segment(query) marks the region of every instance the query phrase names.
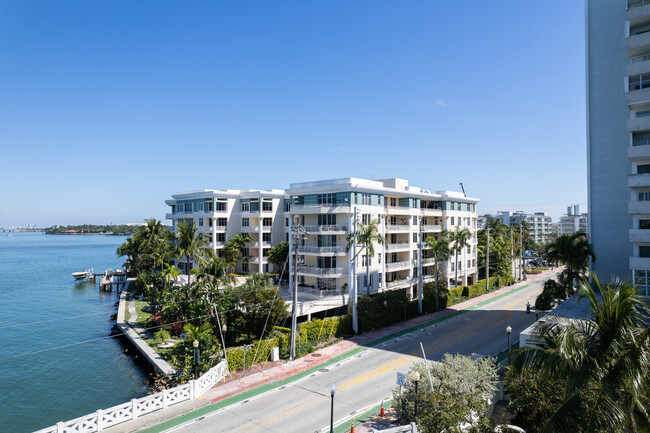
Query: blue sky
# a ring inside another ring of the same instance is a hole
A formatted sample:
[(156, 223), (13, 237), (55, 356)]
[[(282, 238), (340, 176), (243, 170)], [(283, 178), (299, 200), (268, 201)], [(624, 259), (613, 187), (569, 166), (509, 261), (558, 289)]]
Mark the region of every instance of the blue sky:
[(462, 181), (469, 196), (480, 198), (479, 213), (503, 210), (546, 211), (556, 218), (575, 202), (586, 212), (584, 1), (549, 0), (545, 2), (503, 1), (238, 1), (234, 2), (198, 1), (36, 1), (0, 2), (0, 193), (0, 226), (137, 222), (149, 217), (164, 219), (165, 201), (175, 192), (197, 189), (286, 188), (293, 182), (345, 177), (406, 177), (411, 184), (433, 190), (459, 190)]

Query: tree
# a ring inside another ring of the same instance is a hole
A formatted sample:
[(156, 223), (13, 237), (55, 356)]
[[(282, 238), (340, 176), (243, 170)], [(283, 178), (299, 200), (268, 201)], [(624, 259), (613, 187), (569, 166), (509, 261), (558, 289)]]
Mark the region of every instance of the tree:
[[(429, 373), (425, 363), (414, 364), (409, 373), (407, 382), (403, 389), (397, 388), (393, 390), (394, 407), (401, 423), (416, 421), (419, 429), (424, 432), (462, 432), (461, 425), (468, 424), (474, 427), (468, 431), (482, 431), (487, 425), (487, 400), (492, 398), (496, 389), (494, 383), (497, 379), (497, 370), (495, 364), (488, 358), (473, 360), (468, 356), (445, 354), (442, 361), (428, 364)], [(416, 371), (420, 374), (420, 378), (417, 395), (415, 395), (415, 384), (411, 375)], [(417, 398), (418, 404), (418, 415), (416, 419), (414, 403)], [(433, 389), (429, 383), (430, 372)]]
[(227, 270), (228, 266), (225, 260), (219, 257), (211, 250), (206, 259), (200, 264), (198, 268), (192, 269), (192, 273), (196, 276), (198, 282), (209, 284), (218, 288), (222, 282), (230, 282), (234, 279), (228, 275)]
[(278, 244), (274, 247), (269, 250), (268, 255), (268, 261), (277, 266), (280, 270), (279, 280), (283, 280), (282, 279), (285, 266), (289, 251), (289, 244), (286, 240)]
[(178, 245), (178, 258), (186, 257), (187, 268), (186, 273), (189, 278), (191, 267), (191, 258), (195, 256), (199, 256), (200, 253), (209, 254), (210, 249), (206, 246), (208, 243), (204, 236), (199, 233), (197, 225), (193, 222), (184, 222), (178, 223), (176, 236)]
[(173, 235), (170, 231), (158, 221), (154, 219), (146, 219), (146, 225), (138, 227), (135, 233), (123, 244), (118, 247), (116, 252), (118, 256), (128, 256), (124, 266), (130, 276), (138, 276), (145, 272), (152, 272), (158, 265), (161, 270), (164, 264), (170, 262), (174, 254)]
[(192, 377), (194, 366), (194, 349), (193, 345), (194, 341), (199, 341), (200, 357), (200, 361), (198, 365), (198, 371), (200, 375), (206, 372), (219, 360), (221, 352), (221, 347), (216, 338), (210, 325), (207, 323), (197, 326), (187, 322), (183, 328), (186, 338), (172, 348), (172, 362), (180, 374), (186, 377)]
[[(384, 244), (385, 240), (378, 232), (379, 220), (374, 220), (366, 224), (360, 224), (358, 228), (358, 233), (356, 233), (356, 239), (357, 247), (361, 246), (363, 252), (365, 249), (366, 259), (366, 279), (365, 281), (367, 293), (369, 294), (369, 285), (370, 281), (369, 274), (370, 260), (375, 254), (374, 243)], [(353, 248), (355, 240), (355, 233), (350, 233), (347, 237), (347, 251)], [(360, 253), (355, 251), (355, 257)]]
[(643, 403), (648, 393), (650, 364), (650, 329), (646, 326), (650, 318), (649, 309), (638, 296), (635, 287), (618, 279), (602, 287), (596, 276), (592, 274), (593, 287), (583, 278), (578, 290), (578, 302), (584, 298), (590, 303), (590, 313), (587, 319), (574, 319), (567, 323), (565, 319), (547, 315), (545, 322), (538, 322), (536, 331), (543, 344), (537, 347), (517, 349), (513, 364), (513, 374), (522, 375), (526, 367), (563, 380), (565, 384), (562, 403), (548, 419), (543, 430), (549, 432), (582, 431), (595, 432), (616, 430), (638, 432), (637, 418), (647, 423), (648, 419)]
[(243, 254), (246, 248), (246, 243), (251, 241), (250, 237), (247, 236), (243, 237), (240, 235), (236, 236), (228, 239), (225, 246), (222, 250), (222, 256), (231, 272), (234, 273), (235, 267), (240, 258), (247, 262), (248, 257)]
[(447, 232), (443, 231), (439, 240), (433, 237), (427, 237), (425, 242), (429, 250), (430, 255), (432, 256), (435, 262), (436, 280), (435, 279), (436, 287), (436, 311), (439, 311), (439, 262), (442, 260), (447, 260), (450, 254), (449, 241), (444, 238)]
[(562, 273), (559, 282), (565, 286), (569, 294), (573, 293), (574, 282), (577, 282), (581, 277), (585, 276), (589, 265), (589, 260), (595, 261), (596, 258), (592, 247), (585, 233), (579, 232), (573, 234), (561, 235), (553, 242), (546, 245), (544, 254), (548, 261), (565, 263), (567, 267)]
[(460, 226), (457, 226), (455, 231), (449, 232), (448, 239), (449, 237), (449, 242), (453, 244), (452, 248), (454, 252), (455, 256), (455, 279), (454, 277), (455, 286), (458, 286), (458, 255), (461, 250), (469, 245), (468, 241), (471, 237), (471, 232), (466, 228), (460, 228)]

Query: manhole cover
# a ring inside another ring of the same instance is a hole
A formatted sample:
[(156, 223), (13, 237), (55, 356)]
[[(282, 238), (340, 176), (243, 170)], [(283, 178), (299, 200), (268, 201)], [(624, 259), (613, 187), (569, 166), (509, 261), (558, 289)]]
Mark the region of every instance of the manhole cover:
[(322, 356), (321, 354), (317, 353), (312, 353), (313, 358), (314, 357), (318, 357)]
[(329, 371), (328, 369), (324, 368), (320, 369), (319, 368), (319, 372), (323, 372), (324, 373)]

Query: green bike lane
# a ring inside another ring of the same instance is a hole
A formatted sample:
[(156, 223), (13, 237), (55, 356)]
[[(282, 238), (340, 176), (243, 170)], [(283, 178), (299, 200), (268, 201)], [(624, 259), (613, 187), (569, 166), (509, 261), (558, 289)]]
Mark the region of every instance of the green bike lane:
[[(547, 271), (533, 281), (521, 283), (469, 300), (445, 310), (416, 318), (398, 325), (404, 328), (396, 331), (391, 330), (395, 325), (385, 330), (374, 331), (374, 334), (385, 332), (385, 335), (374, 337), (369, 332), (365, 338), (353, 337), (353, 339), (368, 341), (358, 343), (358, 346), (303, 371), (278, 379), (273, 379), (220, 400), (140, 431), (148, 433), (158, 433), (173, 428), (236, 404), (241, 403), (295, 382), (311, 375), (324, 368), (334, 365), (354, 356), (368, 348), (374, 348), (389, 341), (454, 318), (475, 310), (530, 287), (533, 283), (547, 279), (556, 273)], [(355, 417), (355, 425), (361, 422), (367, 417), (373, 418), (379, 411), (379, 405), (366, 410), (363, 414)], [(350, 426), (344, 422), (337, 427), (335, 431), (348, 431)], [(391, 403), (386, 401), (385, 406)]]

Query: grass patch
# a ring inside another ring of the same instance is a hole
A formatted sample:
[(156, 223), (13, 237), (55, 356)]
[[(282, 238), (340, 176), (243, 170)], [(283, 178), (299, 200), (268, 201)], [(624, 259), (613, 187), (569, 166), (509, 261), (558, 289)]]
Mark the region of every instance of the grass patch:
[(129, 302), (127, 299), (125, 302), (125, 313), (124, 320), (127, 324), (129, 321), (131, 316), (129, 310)]
[(142, 310), (142, 308), (150, 306), (147, 302), (143, 301), (135, 300), (135, 307), (137, 315), (136, 323), (143, 327), (146, 327), (146, 323), (151, 315), (150, 313)]

